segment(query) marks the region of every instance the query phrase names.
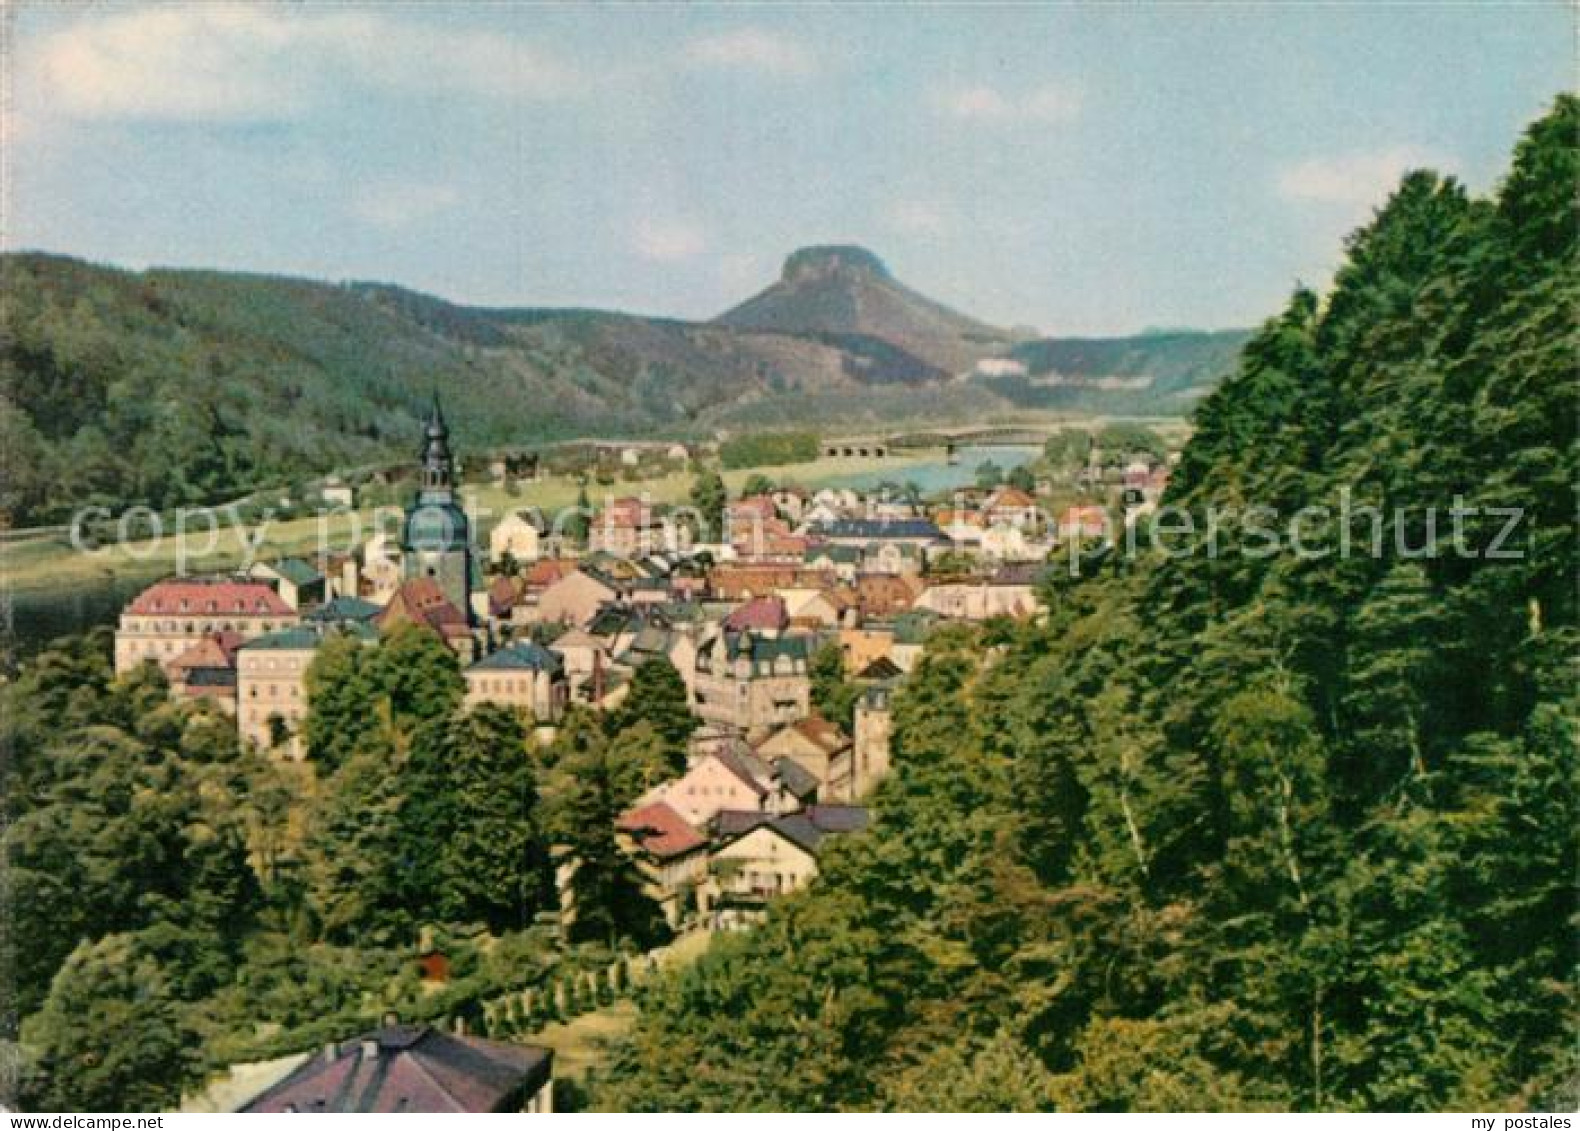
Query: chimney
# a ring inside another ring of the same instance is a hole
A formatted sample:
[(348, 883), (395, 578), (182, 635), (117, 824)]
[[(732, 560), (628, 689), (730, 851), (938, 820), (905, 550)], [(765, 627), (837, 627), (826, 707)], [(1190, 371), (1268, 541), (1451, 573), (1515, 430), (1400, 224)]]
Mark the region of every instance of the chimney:
[(332, 1062), (339, 1054), (339, 1048), (336, 1042), (331, 1041), (326, 1043), (323, 1049), (323, 1057), (326, 1062)]
[(383, 1014), (382, 1023), (385, 1028), (397, 1027), (400, 1023), (400, 1017), (397, 1011), (387, 1011)]
[(364, 1037), (361, 1043), (361, 1051), (362, 1059), (367, 1060), (374, 1060), (378, 1058), (380, 1048), (378, 1040), (374, 1037)]

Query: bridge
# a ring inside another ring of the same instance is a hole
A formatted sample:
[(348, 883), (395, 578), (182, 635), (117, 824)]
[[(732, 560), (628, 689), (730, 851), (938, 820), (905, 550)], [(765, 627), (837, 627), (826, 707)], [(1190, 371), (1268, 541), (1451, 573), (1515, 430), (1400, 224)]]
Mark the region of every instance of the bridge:
[(822, 444), (822, 455), (826, 458), (885, 458), (889, 453), (891, 445), (888, 441), (876, 438), (849, 438), (834, 440), (825, 440)]
[(939, 447), (952, 448), (966, 446), (1027, 446), (1042, 447), (1056, 429), (1009, 425), (953, 429), (943, 429), (897, 435), (888, 439), (889, 446), (896, 449), (934, 448)]
[(827, 439), (822, 442), (821, 449), (824, 458), (884, 458), (898, 451), (944, 448), (952, 454), (957, 448), (973, 446), (1021, 446), (1041, 448), (1056, 429), (1005, 425), (954, 429), (943, 429), (899, 434), (887, 437), (866, 437)]

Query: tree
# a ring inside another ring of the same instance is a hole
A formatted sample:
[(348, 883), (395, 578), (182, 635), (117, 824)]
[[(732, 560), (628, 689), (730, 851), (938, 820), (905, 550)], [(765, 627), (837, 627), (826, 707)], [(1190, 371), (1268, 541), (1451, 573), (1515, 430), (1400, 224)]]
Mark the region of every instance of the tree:
[(370, 661), (370, 682), (380, 702), (388, 702), (392, 726), (408, 731), (418, 725), (448, 716), (458, 707), (465, 693), (465, 685), (455, 653), (432, 631), (424, 627), (409, 624), (399, 626), (384, 636)]
[(564, 536), (569, 543), (578, 546), (587, 545), (591, 527), (593, 511), (584, 479), (579, 487), (573, 510), (564, 516), (560, 525)]
[(304, 679), (308, 708), (303, 724), (303, 733), (309, 757), (328, 771), (333, 771), (355, 753), (378, 724), (376, 676), (369, 649), (350, 634), (330, 633), (323, 640), (308, 666)]
[(754, 472), (746, 479), (741, 491), (742, 497), (750, 497), (771, 494), (775, 488), (774, 480), (760, 472)]
[(689, 501), (702, 523), (702, 530), (698, 532), (704, 541), (715, 541), (724, 538), (724, 514), (728, 499), (728, 492), (721, 475), (716, 470), (703, 470), (697, 475), (690, 488)]
[(613, 943), (624, 937), (649, 946), (666, 934), (661, 911), (642, 891), (643, 883), (632, 862), (615, 842), (615, 821), (635, 797), (631, 766), (622, 764), (594, 715), (576, 708), (567, 714), (550, 750), (549, 828), (553, 842), (563, 848), (575, 865), (570, 889), (575, 909), (572, 937)]
[(105, 1111), (156, 1110), (172, 1108), (184, 1090), (201, 1079), (200, 1038), (174, 1001), (164, 970), (140, 951), (137, 935), (115, 933), (77, 947), (56, 976), (41, 1011), (26, 1021), (24, 1043), (37, 1051), (38, 1079), (32, 1082), (28, 1100), (35, 1109)]
[(817, 712), (849, 733), (853, 726), (855, 704), (860, 697), (861, 689), (846, 677), (843, 654), (837, 642), (832, 642), (819, 648), (812, 658), (809, 670), (812, 687), (812, 700)]
[(631, 677), (625, 697), (620, 704), (606, 715), (606, 730), (612, 737), (645, 721), (670, 750), (669, 758), (678, 769), (683, 768), (688, 741), (698, 722), (690, 710), (688, 693), (683, 678), (672, 662), (665, 658), (657, 658), (639, 665)]
[(321, 937), (342, 942), (380, 934), (393, 923), (403, 926), (407, 921), (400, 903), (399, 864), (404, 860), (400, 816), (404, 798), (405, 740), (393, 731), (386, 713), (380, 730), (342, 763), (327, 781), (310, 813), (311, 836), (307, 870), (309, 898)]
[(419, 729), (414, 738), (399, 809), (400, 843), (400, 901), (403, 907), (448, 922), (484, 921), (496, 930), (524, 928), (547, 902), (551, 886), (535, 777), (527, 755), (528, 737), (517, 715), (504, 709), (486, 704), (458, 716), (433, 720)]
[(1003, 482), (1003, 471), (1000, 465), (991, 460), (986, 460), (977, 466), (974, 474), (976, 486), (981, 489), (990, 489), (999, 485)]
[(1007, 474), (1004, 481), (1010, 486), (1028, 493), (1036, 491), (1036, 478), (1030, 467), (1025, 464), (1019, 464), (1012, 468)]

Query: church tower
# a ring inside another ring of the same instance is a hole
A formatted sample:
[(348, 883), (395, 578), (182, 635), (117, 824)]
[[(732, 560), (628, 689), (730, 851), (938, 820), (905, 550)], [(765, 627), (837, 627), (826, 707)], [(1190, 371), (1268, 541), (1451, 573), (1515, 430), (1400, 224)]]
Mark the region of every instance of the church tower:
[(402, 542), (405, 579), (432, 578), (437, 582), (446, 599), (465, 615), (470, 623), (472, 616), (470, 595), (478, 580), (468, 520), (456, 497), (454, 462), (449, 446), (449, 434), (436, 393), (425, 428), (421, 488), (406, 514)]

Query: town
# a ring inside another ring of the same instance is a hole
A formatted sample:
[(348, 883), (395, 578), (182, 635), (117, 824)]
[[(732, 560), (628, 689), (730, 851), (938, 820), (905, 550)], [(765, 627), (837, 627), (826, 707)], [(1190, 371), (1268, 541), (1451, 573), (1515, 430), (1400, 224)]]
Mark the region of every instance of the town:
[[(617, 836), (673, 929), (750, 925), (769, 899), (807, 884), (825, 840), (868, 825), (863, 801), (890, 768), (890, 698), (917, 662), (929, 632), (943, 622), (1036, 617), (1041, 580), (1060, 545), (1109, 537), (1110, 509), (1094, 503), (1070, 506), (1048, 521), (1029, 481), (977, 487), (936, 502), (836, 487), (811, 492), (783, 483), (721, 503), (720, 530), (706, 531), (675, 509), (621, 496), (577, 522), (554, 522), (532, 509), (509, 514), (481, 538), (458, 501), (456, 459), (437, 397), (422, 436), (419, 483), (398, 539), (373, 535), (358, 553), (259, 561), (237, 576), (176, 577), (153, 584), (124, 607), (115, 636), (114, 661), (118, 675), (150, 662), (163, 670), (174, 697), (209, 701), (234, 718), (242, 741), (275, 758), (300, 762), (313, 756), (304, 733), (312, 662), (328, 639), (343, 636), (373, 647), (391, 630), (410, 625), (441, 638), (462, 668), (467, 706), (490, 704), (519, 712), (545, 745), (572, 704), (605, 713), (619, 709), (639, 668), (650, 663), (673, 667), (694, 720), (684, 773), (651, 786), (618, 820)], [(1127, 519), (1155, 506), (1167, 481), (1167, 460), (1141, 451), (1109, 455), (1108, 487)], [(814, 701), (820, 659), (824, 676), (842, 685), (840, 718), (828, 718)], [(1086, 486), (1104, 485), (1100, 462), (1086, 462), (1079, 473)], [(575, 917), (568, 883), (561, 882), (562, 916)], [(569, 857), (559, 862), (562, 879), (577, 866)]]

